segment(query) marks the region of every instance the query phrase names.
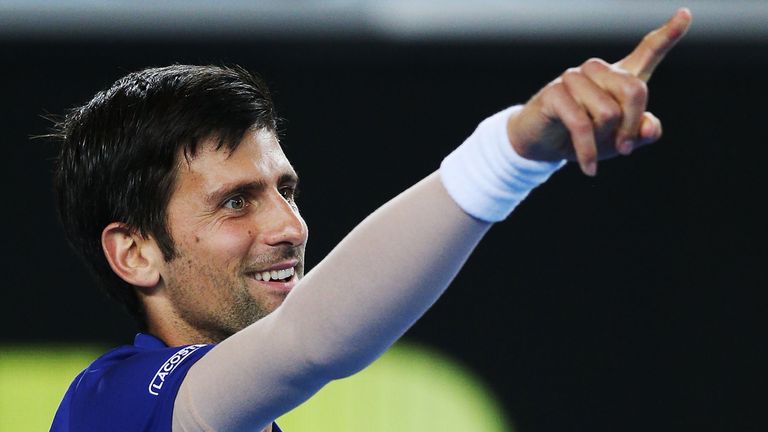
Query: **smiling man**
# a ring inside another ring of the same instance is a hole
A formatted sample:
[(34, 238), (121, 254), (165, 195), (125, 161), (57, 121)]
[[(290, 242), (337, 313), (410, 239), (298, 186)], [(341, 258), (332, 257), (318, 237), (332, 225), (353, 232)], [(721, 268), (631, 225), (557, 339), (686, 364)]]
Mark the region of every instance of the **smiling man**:
[(646, 111), (648, 77), (690, 24), (690, 12), (680, 9), (668, 23), (648, 35), (628, 56), (613, 66), (595, 58), (565, 72), (522, 106), (513, 107), (486, 119), (462, 145), (444, 160), (441, 168), (368, 216), (315, 268), (304, 277), (303, 260), (308, 231), (294, 200), (298, 178), (278, 143), (273, 106), (265, 85), (243, 70), (204, 66), (173, 66), (133, 72), (70, 113), (60, 125), (61, 150), (55, 178), (61, 217), (70, 242), (84, 257), (110, 295), (122, 303), (142, 327), (133, 345), (120, 347), (99, 358), (73, 381), (54, 419), (53, 431), (279, 431), (273, 420), (307, 399), (329, 381), (355, 373), (377, 358), (438, 299), (492, 223), (503, 220), (526, 195), (568, 160), (576, 160), (587, 175), (595, 175), (598, 160), (632, 152), (634, 148), (656, 141), (661, 135), (660, 121)]
[[(212, 142), (205, 142), (194, 158), (178, 165), (175, 189), (167, 205), (167, 223), (177, 254), (173, 260), (158, 262), (159, 268), (153, 269), (144, 285), (150, 288), (162, 280), (167, 290), (167, 296), (145, 296), (143, 300), (148, 316), (149, 332), (171, 345), (179, 345), (193, 341), (212, 343), (220, 341), (262, 318), (280, 305), (302, 275), (304, 250), (307, 239), (307, 227), (299, 213), (294, 199), (298, 177), (283, 153), (273, 130), (248, 130), (236, 150), (229, 152), (218, 150)], [(105, 232), (106, 253), (114, 269), (120, 267), (115, 248), (129, 248), (120, 223), (112, 223), (114, 230)]]

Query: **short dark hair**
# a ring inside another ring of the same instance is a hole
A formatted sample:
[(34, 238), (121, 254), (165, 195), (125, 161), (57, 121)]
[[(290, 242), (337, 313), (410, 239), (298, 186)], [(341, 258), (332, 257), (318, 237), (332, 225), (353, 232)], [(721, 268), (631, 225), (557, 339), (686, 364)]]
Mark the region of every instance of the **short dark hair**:
[(276, 130), (277, 119), (269, 92), (262, 80), (239, 67), (175, 65), (166, 67), (144, 69), (121, 78), (109, 88), (98, 93), (85, 105), (72, 109), (56, 126), (54, 136), (62, 141), (54, 173), (54, 183), (59, 213), (68, 241), (83, 258), (108, 294), (122, 304), (144, 329), (145, 314), (134, 288), (112, 272), (102, 250), (101, 231), (111, 222), (122, 222), (137, 233), (155, 238), (166, 260), (172, 260), (177, 253), (167, 225), (166, 209), (175, 184), (177, 163), (180, 156), (193, 157), (201, 140), (218, 139), (218, 147), (233, 151), (250, 128)]

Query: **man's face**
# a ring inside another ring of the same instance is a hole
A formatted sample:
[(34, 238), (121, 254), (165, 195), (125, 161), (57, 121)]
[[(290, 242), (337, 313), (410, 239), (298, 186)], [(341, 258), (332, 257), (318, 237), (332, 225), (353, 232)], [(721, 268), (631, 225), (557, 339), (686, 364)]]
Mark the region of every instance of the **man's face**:
[(248, 131), (235, 152), (215, 148), (212, 141), (201, 146), (194, 158), (179, 158), (176, 186), (167, 208), (167, 222), (178, 256), (163, 266), (161, 277), (175, 312), (172, 320), (182, 320), (171, 325), (186, 327), (209, 341), (219, 341), (240, 330), (276, 309), (303, 274), (303, 260), (308, 231), (293, 199), (298, 177), (281, 149), (274, 133), (266, 130)]

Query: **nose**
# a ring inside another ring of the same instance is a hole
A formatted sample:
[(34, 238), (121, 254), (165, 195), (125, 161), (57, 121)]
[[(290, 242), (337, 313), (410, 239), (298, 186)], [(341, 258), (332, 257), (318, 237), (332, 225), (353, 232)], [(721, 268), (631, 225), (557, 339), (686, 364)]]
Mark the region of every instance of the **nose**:
[(274, 246), (284, 244), (289, 244), (293, 246), (297, 246), (306, 243), (308, 235), (308, 229), (296, 206), (285, 199), (279, 192), (276, 191), (270, 195), (269, 204), (269, 211), (265, 212), (264, 216), (264, 220), (260, 221), (259, 225), (266, 244)]

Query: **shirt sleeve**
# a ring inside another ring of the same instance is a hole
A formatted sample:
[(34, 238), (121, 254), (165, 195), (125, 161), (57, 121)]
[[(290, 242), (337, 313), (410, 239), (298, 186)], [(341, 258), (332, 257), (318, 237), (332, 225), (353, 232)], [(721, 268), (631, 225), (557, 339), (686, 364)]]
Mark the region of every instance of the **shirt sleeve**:
[(56, 417), (52, 431), (135, 431), (148, 431), (167, 432), (171, 430), (174, 402), (180, 386), (190, 367), (213, 347), (212, 345), (190, 345), (188, 346), (129, 352), (116, 350), (93, 364), (81, 374), (68, 391)]

